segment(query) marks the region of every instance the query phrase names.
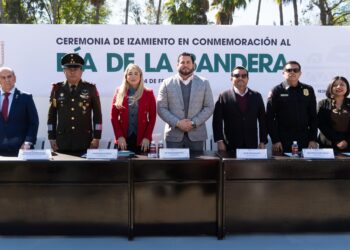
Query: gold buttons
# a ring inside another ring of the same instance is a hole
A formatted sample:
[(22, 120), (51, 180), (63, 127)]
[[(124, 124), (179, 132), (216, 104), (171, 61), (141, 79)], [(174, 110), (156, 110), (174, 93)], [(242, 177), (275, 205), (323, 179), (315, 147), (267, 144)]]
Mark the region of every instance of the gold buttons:
[(71, 110), (72, 111), (76, 110), (72, 107)]
[(72, 130), (75, 130), (75, 126), (72, 126)]
[(71, 120), (75, 120), (75, 117), (71, 117)]

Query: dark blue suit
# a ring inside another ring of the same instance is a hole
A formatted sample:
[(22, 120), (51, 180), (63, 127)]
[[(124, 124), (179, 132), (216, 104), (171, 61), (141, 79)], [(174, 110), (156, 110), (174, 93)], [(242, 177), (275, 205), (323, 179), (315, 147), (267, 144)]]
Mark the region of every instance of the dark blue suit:
[(21, 146), (25, 141), (35, 144), (38, 130), (39, 122), (38, 114), (31, 94), (21, 92), (17, 89), (15, 89), (7, 121), (4, 120), (0, 113), (0, 153), (17, 153)]

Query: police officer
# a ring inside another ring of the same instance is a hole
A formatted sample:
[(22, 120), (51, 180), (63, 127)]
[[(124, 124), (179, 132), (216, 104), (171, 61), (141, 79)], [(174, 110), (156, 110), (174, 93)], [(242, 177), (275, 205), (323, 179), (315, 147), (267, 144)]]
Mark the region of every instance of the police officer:
[(48, 115), (48, 137), (50, 141), (51, 147), (54, 151), (69, 153), (84, 153), (89, 148), (98, 148), (102, 130), (102, 116), (99, 95), (95, 85), (81, 79), (83, 73), (82, 68), (84, 64), (84, 59), (75, 53), (65, 54), (61, 60), (61, 65), (63, 66), (66, 79), (64, 82), (60, 82), (53, 84), (50, 99), (50, 105)]
[(313, 88), (309, 85), (299, 82), (299, 79), (301, 75), (301, 67), (299, 63), (295, 61), (288, 61), (283, 68), (283, 74), (285, 81), (273, 88), (269, 95), (267, 107), (268, 131), (272, 141), (272, 150), (273, 154), (280, 154), (283, 152), (290, 152), (293, 141), (297, 141), (299, 149), (306, 148), (317, 148), (317, 126), (316, 103), (316, 98)]

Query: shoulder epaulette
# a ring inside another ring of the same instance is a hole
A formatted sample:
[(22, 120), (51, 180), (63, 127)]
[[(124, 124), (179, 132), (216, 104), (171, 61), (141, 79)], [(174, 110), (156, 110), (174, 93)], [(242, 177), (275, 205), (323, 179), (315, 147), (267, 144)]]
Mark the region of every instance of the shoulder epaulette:
[(55, 91), (56, 91), (62, 86), (63, 82), (59, 82), (57, 83), (53, 83), (52, 86), (52, 90)]

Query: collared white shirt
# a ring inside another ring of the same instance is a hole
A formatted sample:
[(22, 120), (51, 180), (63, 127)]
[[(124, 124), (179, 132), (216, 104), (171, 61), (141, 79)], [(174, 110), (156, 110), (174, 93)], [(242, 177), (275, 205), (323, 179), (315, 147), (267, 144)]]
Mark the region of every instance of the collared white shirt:
[[(15, 87), (13, 87), (10, 91), (9, 93), (11, 94), (8, 96), (9, 101), (8, 110), (8, 115), (10, 112), (10, 110), (13, 98), (14, 98)], [(1, 89), (0, 90), (0, 110), (2, 110), (2, 105), (5, 97), (4, 96), (5, 92)]]
[[(287, 81), (284, 81), (283, 83), (283, 87), (287, 90), (291, 87)], [(295, 87), (297, 87), (299, 84), (299, 80), (297, 84)]]
[(238, 87), (237, 89), (234, 85), (233, 88), (234, 92), (242, 97), (243, 97), (248, 93), (248, 89), (247, 87), (242, 95), (239, 90), (238, 91)]
[(177, 74), (177, 76), (181, 81), (184, 85), (188, 85), (193, 79), (194, 74), (193, 76), (193, 74), (188, 78), (185, 80), (179, 75), (181, 74)]

